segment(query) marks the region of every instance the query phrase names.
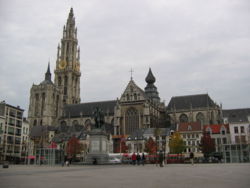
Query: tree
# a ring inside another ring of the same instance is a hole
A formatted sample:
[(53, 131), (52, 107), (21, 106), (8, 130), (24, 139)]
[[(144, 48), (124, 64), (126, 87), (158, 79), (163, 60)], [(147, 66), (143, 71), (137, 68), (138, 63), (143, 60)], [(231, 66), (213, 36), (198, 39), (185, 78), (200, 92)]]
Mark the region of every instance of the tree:
[(156, 143), (151, 136), (146, 142), (145, 145), (145, 152), (149, 153), (150, 154), (155, 154), (157, 150)]
[(201, 144), (200, 144), (202, 152), (203, 153), (205, 158), (208, 158), (210, 154), (214, 152), (215, 150), (215, 145), (214, 141), (211, 137), (209, 133), (204, 131), (203, 134), (203, 135), (201, 139)]
[(179, 133), (180, 132), (175, 132), (170, 138), (169, 145), (170, 149), (170, 153), (177, 154), (179, 154), (183, 152), (185, 148), (184, 142)]
[(126, 139), (123, 135), (123, 138), (122, 136), (119, 142), (119, 146), (117, 147), (116, 148), (115, 153), (121, 153), (119, 152), (123, 153), (127, 153), (128, 151), (128, 146), (126, 144)]
[(71, 158), (76, 159), (76, 155), (81, 153), (82, 147), (82, 145), (80, 143), (79, 139), (78, 139), (74, 136), (72, 136), (69, 140), (67, 144), (67, 150), (66, 148), (67, 156), (69, 157), (73, 157)]

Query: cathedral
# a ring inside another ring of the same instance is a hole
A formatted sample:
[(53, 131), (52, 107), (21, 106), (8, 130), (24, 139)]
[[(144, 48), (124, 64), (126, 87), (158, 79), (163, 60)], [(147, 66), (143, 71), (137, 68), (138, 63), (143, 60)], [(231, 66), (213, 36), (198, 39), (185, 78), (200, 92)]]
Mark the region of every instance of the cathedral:
[(61, 44), (57, 46), (57, 54), (56, 67), (54, 71), (55, 76), (54, 83), (51, 79), (50, 63), (49, 65), (43, 81), (36, 86), (34, 83), (30, 91), (30, 99), (28, 116), (31, 127), (39, 125), (42, 126), (73, 126), (82, 125), (87, 130), (91, 129), (91, 125), (93, 124), (92, 112), (95, 107), (100, 107), (105, 115), (105, 123), (106, 123), (112, 126), (112, 135), (127, 135), (131, 134), (136, 130), (141, 128), (164, 127), (165, 108), (165, 104), (161, 102), (155, 83), (156, 80), (150, 68), (145, 78), (146, 83), (144, 89), (140, 88), (131, 77), (124, 91), (119, 98), (114, 100), (88, 103), (81, 103), (80, 94), (80, 80), (81, 76), (80, 67), (80, 49), (78, 45), (77, 32), (73, 10), (71, 7), (66, 24), (63, 29), (63, 35), (61, 40)]
[(60, 45), (58, 45), (57, 52), (56, 67), (54, 71), (54, 81), (51, 80), (50, 64), (49, 64), (43, 81), (37, 85), (33, 84), (30, 91), (30, 100), (28, 114), (28, 119), (31, 127), (42, 126), (46, 126), (58, 128), (58, 130), (70, 130), (69, 127), (75, 130), (85, 131), (86, 132), (90, 130), (94, 122), (92, 115), (94, 108), (98, 107), (103, 111), (105, 122), (114, 141), (123, 137), (127, 138), (139, 129), (158, 128), (165, 128), (183, 122), (189, 122), (198, 121), (202, 124), (219, 123), (221, 119), (221, 107), (214, 103), (212, 99), (206, 94), (190, 96), (172, 97), (167, 107), (161, 100), (156, 86), (155, 85), (156, 79), (150, 68), (145, 77), (145, 88), (143, 89), (138, 86), (131, 76), (125, 89), (121, 96), (114, 100), (85, 103), (81, 103), (80, 94), (80, 81), (81, 77), (80, 66), (80, 47), (78, 46), (77, 31), (73, 10), (71, 7), (66, 24), (63, 28), (63, 33)]

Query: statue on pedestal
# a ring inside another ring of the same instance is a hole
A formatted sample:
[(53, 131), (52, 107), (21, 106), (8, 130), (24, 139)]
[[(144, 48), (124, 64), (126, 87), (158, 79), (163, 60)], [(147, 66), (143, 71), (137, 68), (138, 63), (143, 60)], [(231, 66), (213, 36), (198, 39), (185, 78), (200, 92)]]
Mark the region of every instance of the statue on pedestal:
[(98, 107), (96, 107), (93, 112), (93, 116), (95, 123), (95, 125), (94, 125), (96, 129), (102, 129), (104, 124), (104, 114), (100, 108)]

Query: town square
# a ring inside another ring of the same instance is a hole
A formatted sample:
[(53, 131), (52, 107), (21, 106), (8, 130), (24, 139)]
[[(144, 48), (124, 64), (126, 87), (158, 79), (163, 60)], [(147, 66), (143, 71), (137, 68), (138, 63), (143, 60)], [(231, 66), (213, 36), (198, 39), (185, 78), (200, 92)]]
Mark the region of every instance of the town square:
[(249, 55), (250, 45), (249, 2), (245, 0), (227, 2), (223, 0), (199, 3), (194, 0), (159, 1), (143, 0), (134, 1), (108, 0), (79, 1), (75, 0), (62, 1), (58, 0), (35, 3), (30, 0), (0, 2), (0, 55), (2, 63), (0, 69), (0, 187), (14, 187), (132, 187), (231, 187), (244, 188), (250, 186), (250, 99)]

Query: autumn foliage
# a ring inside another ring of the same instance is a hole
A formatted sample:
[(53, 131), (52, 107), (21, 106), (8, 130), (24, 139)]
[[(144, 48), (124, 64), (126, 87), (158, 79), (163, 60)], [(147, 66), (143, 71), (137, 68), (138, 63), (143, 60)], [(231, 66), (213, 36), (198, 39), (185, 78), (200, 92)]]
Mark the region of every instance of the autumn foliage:
[(214, 141), (211, 137), (209, 133), (205, 132), (203, 132), (203, 135), (201, 139), (201, 148), (202, 152), (206, 158), (213, 152), (215, 151), (215, 145)]
[(67, 145), (67, 150), (66, 148), (67, 155), (68, 157), (72, 157), (75, 158), (78, 153), (79, 155), (82, 149), (82, 146), (78, 139), (74, 136), (72, 136), (68, 142)]
[(150, 137), (145, 144), (145, 152), (149, 153), (150, 154), (155, 154), (157, 149), (156, 142), (152, 139), (154, 138)]
[(171, 137), (169, 142), (170, 152), (170, 153), (174, 154), (178, 154), (183, 152), (185, 148), (184, 142), (182, 138), (181, 137), (179, 132), (175, 132)]
[(119, 145), (114, 152), (117, 153), (121, 152), (122, 153), (127, 153), (128, 151), (128, 146), (126, 144), (126, 139), (123, 137), (122, 137), (119, 142)]

